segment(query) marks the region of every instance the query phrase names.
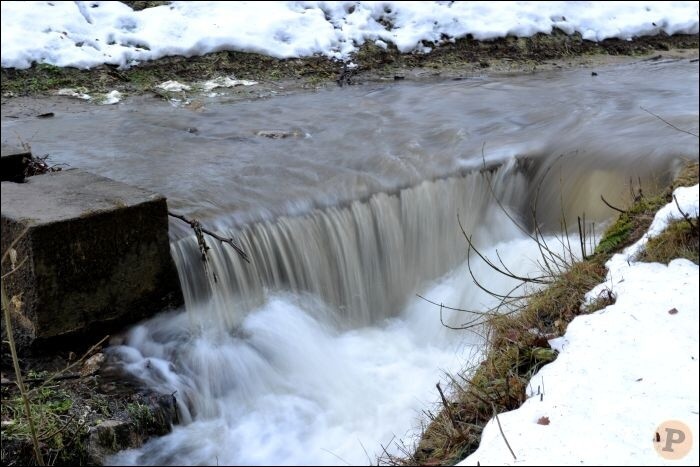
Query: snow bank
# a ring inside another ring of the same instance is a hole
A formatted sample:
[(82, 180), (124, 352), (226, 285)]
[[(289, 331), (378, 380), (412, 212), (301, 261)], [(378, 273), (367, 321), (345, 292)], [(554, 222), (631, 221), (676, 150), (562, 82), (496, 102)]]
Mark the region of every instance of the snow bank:
[[(676, 259), (667, 265), (634, 262), (634, 258), (647, 240), (663, 231), (670, 219), (678, 219), (682, 216), (673, 202), (659, 211), (647, 235), (608, 262), (609, 273), (605, 283), (595, 288), (589, 295), (595, 295), (607, 287), (617, 295), (616, 303), (594, 314), (577, 317), (569, 326), (564, 336), (550, 343), (561, 352), (556, 361), (544, 367), (531, 380), (532, 395), (519, 409), (498, 415), (503, 431), (517, 458), (513, 459), (494, 419), (485, 428), (479, 449), (458, 465), (559, 465), (563, 464), (592, 465), (698, 465), (698, 349), (699, 267), (688, 260)], [(691, 452), (679, 460), (667, 460), (658, 454), (653, 443), (659, 424), (669, 420), (679, 420), (690, 428), (694, 440)], [(691, 188), (678, 188), (675, 193), (682, 211), (698, 216), (698, 185)], [(535, 394), (538, 386), (545, 389), (541, 398)]]
[(556, 27), (568, 33), (578, 32), (586, 39), (596, 41), (614, 37), (623, 39), (661, 33), (698, 33), (698, 2), (323, 2), (179, 2), (135, 12), (122, 3), (113, 1), (39, 2), (6, 2), (1, 3), (2, 67), (28, 68), (33, 62), (87, 68), (107, 63), (124, 67), (170, 55), (194, 56), (222, 50), (234, 50), (256, 52), (280, 58), (301, 57), (316, 54), (344, 60), (364, 42), (373, 41), (382, 47), (393, 42), (401, 52), (429, 50), (424, 43), (439, 43), (472, 34), (476, 39), (485, 40), (511, 35), (530, 36), (539, 32), (549, 33)]

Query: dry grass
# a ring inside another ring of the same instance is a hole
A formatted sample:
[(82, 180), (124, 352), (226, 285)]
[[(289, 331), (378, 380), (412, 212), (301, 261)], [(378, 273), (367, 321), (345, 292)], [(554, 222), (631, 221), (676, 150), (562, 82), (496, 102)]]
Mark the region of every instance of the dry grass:
[(548, 339), (561, 335), (570, 321), (577, 315), (594, 311), (612, 303), (612, 296), (605, 297), (591, 306), (584, 306), (584, 294), (605, 278), (605, 268), (599, 258), (573, 264), (569, 270), (554, 280), (552, 284), (530, 296), (526, 304), (519, 313), (493, 317), (490, 321), (489, 350), (487, 358), (477, 367), (466, 369), (453, 380), (454, 402), (449, 403), (449, 410), (445, 407), (431, 419), (416, 450), (409, 458), (404, 460), (406, 464), (437, 465), (451, 465), (461, 460), (478, 447), (483, 426), (497, 413), (513, 410), (521, 405), (527, 397), (527, 390), (530, 379), (543, 365), (556, 359), (556, 352), (548, 347)]
[(689, 222), (682, 220), (672, 222), (662, 234), (649, 240), (644, 250), (637, 259), (641, 261), (667, 263), (676, 258), (684, 258), (700, 265), (699, 245), (700, 241), (697, 219), (696, 217), (693, 227)]

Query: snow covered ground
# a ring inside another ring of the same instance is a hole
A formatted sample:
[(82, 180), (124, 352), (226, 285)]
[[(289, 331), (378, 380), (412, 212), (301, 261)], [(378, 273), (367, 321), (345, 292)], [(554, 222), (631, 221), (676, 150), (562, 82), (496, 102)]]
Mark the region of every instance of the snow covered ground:
[(88, 69), (106, 62), (124, 67), (170, 55), (194, 56), (222, 50), (234, 50), (256, 52), (280, 58), (299, 57), (317, 54), (344, 60), (363, 43), (371, 41), (382, 47), (393, 42), (401, 52), (429, 51), (429, 46), (471, 34), (475, 39), (485, 40), (512, 35), (526, 37), (558, 28), (570, 34), (578, 31), (584, 39), (596, 41), (612, 38), (630, 39), (636, 36), (683, 33), (698, 33), (698, 2), (407, 2), (321, 2), (317, 1), (261, 2), (199, 2), (176, 1), (168, 5), (136, 11), (117, 1), (26, 1), (2, 1), (1, 9), (2, 67), (28, 68), (33, 62)]
[[(531, 380), (531, 397), (518, 409), (498, 416), (502, 430), (517, 459), (510, 452), (494, 418), (486, 425), (479, 449), (458, 465), (651, 465), (667, 464), (698, 465), (698, 349), (699, 267), (683, 258), (667, 264), (635, 262), (634, 258), (649, 238), (659, 234), (671, 220), (682, 216), (673, 201), (658, 212), (647, 234), (638, 242), (612, 258), (607, 264), (609, 272), (605, 282), (592, 290), (588, 297), (594, 297), (607, 288), (617, 296), (616, 303), (593, 314), (577, 317), (569, 326), (565, 335), (550, 342), (561, 353), (554, 362), (542, 368)], [(692, 216), (698, 216), (698, 185), (691, 188), (678, 188), (675, 193), (682, 210)], [(681, 421), (685, 426), (676, 424), (678, 432), (668, 432), (658, 426), (667, 421)], [(680, 455), (687, 446), (691, 451), (678, 461), (663, 456)], [(654, 443), (658, 431), (659, 442)]]

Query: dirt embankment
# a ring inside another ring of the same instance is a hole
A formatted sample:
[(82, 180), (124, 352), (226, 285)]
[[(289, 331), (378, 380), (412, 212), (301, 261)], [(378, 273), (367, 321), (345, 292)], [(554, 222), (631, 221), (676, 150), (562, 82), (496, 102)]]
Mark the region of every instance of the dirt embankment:
[(486, 74), (519, 73), (580, 66), (596, 66), (615, 61), (661, 57), (693, 58), (697, 56), (698, 35), (661, 35), (637, 38), (631, 41), (613, 39), (597, 42), (583, 40), (579, 34), (567, 35), (559, 30), (550, 35), (539, 34), (529, 38), (508, 37), (490, 41), (477, 41), (469, 36), (434, 47), (430, 53), (401, 54), (390, 44), (385, 50), (373, 44), (364, 44), (351, 60), (356, 66), (319, 56), (296, 59), (278, 59), (253, 53), (224, 51), (197, 57), (169, 57), (144, 63), (127, 70), (105, 65), (88, 70), (58, 67), (42, 64), (23, 70), (2, 68), (2, 91), (3, 101), (13, 97), (47, 95), (61, 88), (81, 89), (88, 93), (106, 93), (114, 89), (130, 95), (151, 92), (157, 84), (170, 80), (192, 83), (224, 76), (257, 81), (257, 86), (235, 88), (244, 97), (259, 97), (265, 95), (265, 90), (283, 90), (287, 92), (331, 86), (393, 80), (457, 79)]

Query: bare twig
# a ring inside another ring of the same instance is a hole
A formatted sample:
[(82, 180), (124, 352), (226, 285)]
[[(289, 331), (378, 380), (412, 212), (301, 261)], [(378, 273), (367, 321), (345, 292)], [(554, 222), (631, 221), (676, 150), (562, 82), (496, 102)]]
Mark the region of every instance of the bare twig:
[(456, 420), (453, 414), (449, 403), (444, 395), (439, 382), (435, 385), (440, 395), (443, 406), (447, 412), (448, 417), (455, 431), (464, 439), (466, 439), (466, 437), (458, 425)]
[(81, 363), (91, 354), (103, 344), (110, 336), (106, 335), (97, 343), (91, 347), (77, 360), (63, 369), (58, 371), (45, 380), (41, 385), (37, 387), (30, 390), (29, 392), (36, 391), (44, 387), (52, 381), (67, 378), (62, 378), (62, 375), (67, 372), (74, 368)]
[[(7, 297), (3, 283), (0, 287), (1, 303), (4, 316), (6, 333), (16, 378), (16, 383), (19, 389), (30, 430), (34, 453), (37, 463), (41, 466), (45, 465), (43, 457), (41, 454), (35, 425), (33, 420), (27, 391), (24, 385), (15, 344), (11, 317), (10, 314), (10, 302)], [(6, 251), (3, 254), (0, 263), (5, 261), (6, 257), (14, 247), (27, 232), (29, 228), (25, 228), (10, 244)], [(16, 266), (12, 272), (20, 266)]]
[(199, 221), (195, 219), (190, 220), (184, 216), (168, 211), (169, 215), (185, 222), (191, 226), (195, 232), (199, 243), (202, 250), (203, 258), (206, 262), (206, 252), (209, 248), (203, 238), (201, 234), (203, 232), (221, 242), (229, 244), (239, 255), (244, 260), (248, 263), (250, 263), (249, 257), (247, 255), (240, 246), (236, 244), (233, 238), (225, 238), (203, 227)]
[(25, 236), (29, 229), (28, 227), (25, 227), (21, 233), (12, 241), (6, 250), (3, 254), (1, 259), (0, 262), (4, 263), (11, 250), (15, 247), (18, 242)]
[(641, 106), (639, 108), (660, 120), (664, 123), (676, 130), (680, 132), (688, 134), (697, 138), (700, 136), (700, 135), (680, 128), (674, 125), (666, 120), (660, 116), (652, 112)]
[(358, 442), (362, 448), (366, 456), (368, 461), (368, 465), (372, 465), (372, 460), (366, 449), (360, 439), (358, 437)]
[(563, 188), (563, 183), (561, 175), (561, 171), (560, 173), (559, 181), (560, 187), (560, 213), (561, 225), (562, 231), (566, 237), (567, 247), (566, 245), (566, 250), (569, 254), (569, 259), (571, 263), (575, 262), (568, 232), (568, 227), (565, 213), (564, 209)]
[(447, 309), (455, 311), (465, 312), (480, 315), (486, 315), (490, 316), (494, 313), (482, 312), (470, 310), (450, 307), (442, 304), (443, 303), (437, 303), (419, 294), (415, 294), (420, 298), (434, 305)]
[(460, 219), (459, 214), (457, 217), (460, 228), (471, 249), (491, 268), (505, 276), (515, 279), (528, 282), (541, 283), (547, 283), (541, 279), (543, 278), (533, 278), (525, 277), (517, 275), (512, 275), (500, 268), (496, 265), (490, 260), (486, 257), (477, 249), (474, 246), (470, 236), (466, 234), (466, 233)]
[(344, 459), (339, 456), (331, 451), (325, 448), (322, 448), (320, 449), (332, 455), (347, 465), (350, 466), (352, 465)]
[(45, 434), (41, 436), (40, 440), (43, 441), (53, 438), (55, 435), (60, 433), (64, 431), (68, 427), (75, 417), (76, 415), (74, 414), (70, 416), (70, 417), (67, 421), (53, 431), (49, 433), (45, 433)]
[(68, 165), (66, 164), (57, 164), (49, 165), (48, 161), (49, 157), (49, 154), (45, 154), (42, 156), (32, 156), (29, 160), (26, 168), (24, 173), (25, 177), (29, 177), (42, 174), (53, 172), (62, 171), (62, 165)]
[(583, 226), (582, 224), (582, 220), (580, 216), (577, 217), (578, 223), (579, 236), (582, 259), (586, 259), (587, 258), (585, 246), (585, 216), (583, 222)]
[[(52, 377), (51, 378), (52, 381), (57, 381), (75, 379), (79, 379), (84, 376), (79, 373), (69, 373), (63, 375)], [(39, 384), (44, 385), (48, 378), (25, 378), (23, 382), (27, 385), (34, 385)]]
[[(471, 266), (471, 257), (470, 253), (472, 249), (478, 254), (477, 250), (474, 247), (470, 246), (468, 250), (467, 263), (468, 270), (473, 281), (477, 287), (493, 297), (501, 299), (519, 299), (526, 298), (529, 294), (525, 294), (521, 296), (513, 296), (512, 293), (519, 288), (524, 286), (528, 283), (541, 283), (537, 280), (543, 279), (543, 277), (539, 277), (525, 280), (518, 279), (517, 277), (513, 279), (519, 280), (520, 284), (509, 291), (509, 294), (500, 294), (493, 291), (484, 286), (476, 277)], [(548, 282), (541, 282), (544, 284)]]
[(10, 305), (5, 292), (4, 286), (1, 287), (2, 306), (5, 322), (5, 326), (7, 337), (7, 341), (10, 348), (16, 379), (16, 383), (19, 389), (30, 430), (35, 459), (40, 467), (45, 465), (43, 457), (40, 451), (38, 438), (31, 411), (28, 394), (24, 385), (23, 381), (14, 339), (12, 324), (9, 307)]
[(601, 199), (605, 205), (614, 210), (623, 214), (627, 213), (627, 211), (623, 210), (612, 205), (601, 195)]
[(495, 405), (492, 404), (495, 419), (496, 419), (499, 429), (500, 432), (505, 442), (505, 443), (514, 459), (514, 460), (518, 460), (506, 437), (504, 433), (499, 419), (498, 416)]
[(698, 226), (695, 225), (692, 221), (690, 216), (682, 210), (680, 206), (676, 196), (674, 195), (673, 194), (673, 198), (677, 208), (683, 217), (686, 222), (688, 223), (691, 228), (691, 230), (695, 230)]
[(27, 258), (25, 257), (19, 264), (9, 271), (1, 276), (2, 279), (4, 279), (9, 276), (15, 272), (26, 262)]

